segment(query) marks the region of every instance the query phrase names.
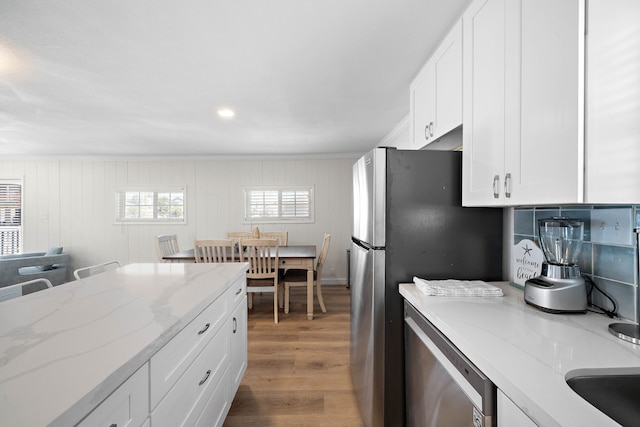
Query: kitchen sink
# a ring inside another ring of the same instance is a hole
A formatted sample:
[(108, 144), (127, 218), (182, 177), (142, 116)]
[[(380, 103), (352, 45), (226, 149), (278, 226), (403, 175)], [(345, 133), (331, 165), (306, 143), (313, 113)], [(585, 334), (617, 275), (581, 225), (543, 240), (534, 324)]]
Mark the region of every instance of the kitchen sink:
[(570, 388), (595, 407), (623, 426), (638, 426), (640, 418), (640, 368), (614, 368), (612, 369), (580, 369), (569, 372), (565, 378)]

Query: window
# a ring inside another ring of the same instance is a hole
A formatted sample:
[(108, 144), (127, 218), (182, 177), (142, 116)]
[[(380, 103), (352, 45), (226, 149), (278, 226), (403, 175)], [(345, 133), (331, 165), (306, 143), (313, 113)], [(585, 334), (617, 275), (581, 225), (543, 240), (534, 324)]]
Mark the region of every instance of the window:
[(183, 186), (178, 188), (152, 189), (126, 189), (116, 190), (116, 223), (186, 223), (186, 190)]
[(245, 207), (244, 222), (313, 222), (314, 218), (313, 187), (284, 187), (282, 188), (245, 188)]
[(22, 182), (19, 180), (0, 180), (0, 255), (17, 254), (22, 252)]

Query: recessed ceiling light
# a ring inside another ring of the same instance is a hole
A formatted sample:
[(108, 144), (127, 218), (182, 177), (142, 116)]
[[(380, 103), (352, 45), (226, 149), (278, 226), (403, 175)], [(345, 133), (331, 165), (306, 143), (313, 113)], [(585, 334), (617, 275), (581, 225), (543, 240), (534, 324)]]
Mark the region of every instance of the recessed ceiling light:
[(221, 108), (217, 110), (217, 113), (219, 117), (227, 119), (231, 118), (235, 116), (235, 112), (233, 110), (226, 108)]
[(18, 57), (8, 46), (0, 44), (0, 75), (6, 75), (15, 74), (19, 72), (22, 65)]

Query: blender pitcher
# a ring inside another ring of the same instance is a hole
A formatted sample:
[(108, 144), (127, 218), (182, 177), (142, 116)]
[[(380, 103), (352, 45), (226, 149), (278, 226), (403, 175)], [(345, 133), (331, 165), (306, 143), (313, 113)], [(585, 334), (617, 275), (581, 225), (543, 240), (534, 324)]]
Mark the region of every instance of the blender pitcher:
[(546, 259), (542, 266), (542, 271), (540, 276), (530, 279), (525, 282), (524, 296), (525, 302), (547, 312), (556, 313), (585, 313), (587, 309), (587, 293), (584, 279), (580, 274), (580, 270), (577, 264), (582, 245), (584, 225), (583, 220), (560, 217), (554, 217), (538, 220), (540, 242)]

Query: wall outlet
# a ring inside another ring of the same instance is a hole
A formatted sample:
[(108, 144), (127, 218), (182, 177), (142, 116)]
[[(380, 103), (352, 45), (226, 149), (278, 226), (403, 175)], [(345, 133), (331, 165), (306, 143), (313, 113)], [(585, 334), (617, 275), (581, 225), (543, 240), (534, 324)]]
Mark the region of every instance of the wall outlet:
[(620, 245), (628, 245), (630, 246), (634, 244), (634, 235), (632, 221), (632, 209), (595, 209), (591, 211), (591, 241), (594, 243)]

